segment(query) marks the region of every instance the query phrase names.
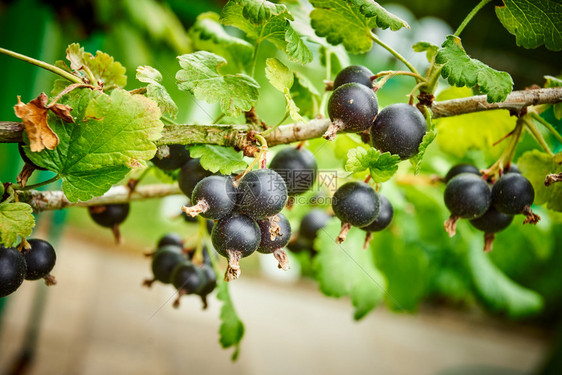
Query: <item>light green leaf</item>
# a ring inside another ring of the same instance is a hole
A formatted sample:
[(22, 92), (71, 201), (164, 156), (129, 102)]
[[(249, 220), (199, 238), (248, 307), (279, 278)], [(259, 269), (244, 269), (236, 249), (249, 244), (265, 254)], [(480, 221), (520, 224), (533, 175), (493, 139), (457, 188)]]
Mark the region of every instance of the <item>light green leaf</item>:
[(160, 138), (163, 125), (160, 119), (161, 114), (155, 102), (141, 95), (132, 95), (121, 89), (114, 89), (110, 95), (87, 89), (77, 89), (62, 98), (60, 102), (73, 108), (74, 124), (66, 124), (54, 114), (49, 114), (48, 123), (60, 138), (60, 143), (55, 150), (44, 150), (40, 152), (32, 152), (25, 146), (27, 154), (34, 163), (59, 174), (62, 178), (62, 187), (66, 197), (70, 202), (85, 201), (104, 194), (111, 186), (124, 178), (131, 169), (146, 166), (145, 161), (155, 156), (156, 148), (153, 142)]
[(12, 247), (17, 246), (18, 236), (27, 237), (31, 235), (35, 222), (32, 212), (33, 212), (32, 207), (26, 203), (19, 202), (7, 203), (0, 203), (0, 244), (2, 244), (6, 247)]
[(562, 212), (562, 182), (555, 183), (545, 187), (545, 177), (549, 174), (562, 173), (562, 165), (558, 164), (553, 158), (547, 154), (537, 150), (533, 150), (525, 153), (517, 160), (517, 165), (520, 169), (521, 173), (531, 182), (535, 191), (535, 204), (546, 204), (547, 207), (555, 211)]
[(426, 52), (426, 57), (428, 61), (428, 62), (432, 62), (433, 59), (437, 53), (439, 49), (439, 47), (429, 42), (426, 42), (422, 41), (413, 45), (412, 48), (415, 52)]
[(179, 62), (182, 69), (177, 72), (176, 77), (178, 83), (178, 87), (182, 90), (191, 92), (197, 99), (204, 100), (210, 103), (219, 102), (222, 111), (229, 116), (239, 116), (241, 111), (248, 111), (256, 104), (259, 93), (259, 84), (252, 78), (243, 74), (229, 75), (231, 74), (223, 75), (219, 73), (218, 69), (221, 65), (226, 64), (226, 60), (222, 57), (206, 51), (201, 51), (183, 55), (178, 57)]
[(301, 109), (301, 113), (305, 116), (312, 118), (318, 114), (321, 97), (318, 91), (307, 77), (300, 73), (294, 71), (295, 79), (293, 85), (290, 89), (291, 96), (296, 106)]
[(414, 168), (414, 174), (418, 174), (421, 167), (421, 164), (426, 151), (428, 146), (434, 141), (437, 135), (437, 133), (434, 129), (426, 132), (418, 149), (418, 153), (409, 160)]
[(286, 28), (285, 35), (285, 43), (286, 41), (285, 51), (290, 60), (301, 63), (306, 64), (313, 60), (313, 55), (309, 48), (306, 45), (304, 41), (301, 37), (291, 26)]
[(215, 173), (219, 171), (223, 174), (227, 175), (241, 170), (247, 168), (247, 163), (243, 160), (243, 155), (241, 151), (236, 152), (233, 148), (204, 144), (187, 146), (191, 157), (200, 159), (201, 166), (205, 169)]
[(315, 270), (315, 277), (319, 284), (321, 290), (325, 295), (338, 298), (345, 296), (349, 296), (355, 309), (354, 319), (359, 320), (379, 304), (385, 294), (386, 282), (380, 272), (375, 266), (372, 253), (363, 249), (365, 232), (357, 228), (352, 228), (345, 241), (341, 245), (336, 243), (335, 240), (340, 230), (340, 222), (335, 218), (329, 222), (327, 226), (318, 232), (318, 236), (314, 243), (314, 247), (318, 252), (313, 261), (313, 266)]
[(266, 61), (266, 66), (265, 70), (266, 76), (269, 81), (276, 89), (284, 94), (286, 105), (286, 111), (295, 122), (306, 122), (299, 113), (300, 110), (291, 97), (290, 89), (293, 85), (294, 79), (294, 75), (292, 71), (276, 58), (268, 58)]
[(241, 6), (243, 10), (242, 13), (244, 17), (254, 24), (257, 25), (263, 24), (275, 16), (284, 15), (289, 15), (286, 17), (290, 17), (287, 8), (284, 4), (277, 4), (264, 0), (236, 0), (235, 2)]
[(435, 61), (439, 64), (443, 64), (441, 75), (448, 80), (449, 84), (460, 87), (465, 86), (472, 88), (478, 86), (481, 91), (487, 94), (487, 102), (502, 102), (512, 90), (513, 85), (513, 81), (511, 77), (508, 73), (495, 70), (478, 60), (470, 58), (466, 53), (459, 38), (450, 34), (438, 52)]
[(536, 48), (544, 44), (549, 49), (553, 51), (558, 51), (562, 49), (562, 5), (559, 1), (549, 0), (503, 0), (504, 6), (496, 6), (496, 15), (506, 29), (512, 34), (516, 36), (516, 42), (518, 46), (522, 46), (526, 48)]
[(149, 66), (139, 66), (137, 69), (136, 79), (147, 84), (147, 96), (155, 101), (163, 114), (168, 114), (173, 118), (177, 117), (178, 107), (170, 96), (165, 87), (161, 84), (162, 80), (162, 76), (159, 71)]
[(364, 53), (370, 50), (373, 42), (370, 36), (372, 28), (380, 28), (384, 29), (389, 28), (394, 31), (401, 29), (403, 27), (409, 28), (409, 25), (403, 20), (387, 11), (373, 0), (310, 0), (315, 9), (310, 14), (311, 24), (317, 35), (321, 37), (325, 37), (330, 44), (335, 45), (342, 43), (349, 53)]
[[(546, 88), (555, 87), (562, 87), (562, 79), (557, 77), (549, 76), (548, 75), (544, 77), (546, 80), (545, 86)], [(555, 103), (557, 104), (553, 104), (553, 109), (556, 119), (561, 120), (562, 118), (562, 103)]]
[(70, 67), (74, 72), (82, 75), (82, 77), (88, 77), (85, 71), (90, 71), (96, 81), (90, 84), (101, 84), (106, 88), (114, 86), (119, 87), (124, 87), (127, 81), (126, 70), (119, 62), (115, 62), (112, 56), (97, 50), (95, 57), (90, 53), (84, 51), (83, 47), (75, 42), (67, 47), (67, 58), (70, 62)]
[(393, 155), (387, 152), (381, 154), (380, 151), (373, 148), (367, 150), (362, 147), (357, 147), (348, 151), (348, 159), (345, 166), (346, 171), (354, 173), (360, 172), (368, 169), (373, 179), (377, 184), (389, 180), (396, 172), (401, 158), (397, 155)]
[(234, 362), (236, 360), (239, 354), (240, 347), (240, 343), (243, 337), (245, 329), (243, 324), (236, 312), (229, 293), (228, 282), (220, 282), (218, 288), (217, 299), (223, 302), (220, 313), (221, 324), (219, 330), (220, 339), (219, 340), (223, 348), (234, 346), (235, 350), (231, 358)]

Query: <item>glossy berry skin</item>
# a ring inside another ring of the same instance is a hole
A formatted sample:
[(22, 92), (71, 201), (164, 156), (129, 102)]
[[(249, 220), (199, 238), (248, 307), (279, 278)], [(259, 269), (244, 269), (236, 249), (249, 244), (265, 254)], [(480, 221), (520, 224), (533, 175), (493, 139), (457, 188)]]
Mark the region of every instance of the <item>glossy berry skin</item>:
[(348, 182), (340, 187), (333, 196), (332, 205), (333, 210), (337, 217), (344, 223), (348, 223), (354, 226), (361, 227), (368, 225), (377, 217), (380, 204), (378, 194), (365, 182)]
[(239, 214), (233, 214), (218, 221), (214, 226), (211, 235), (212, 243), (218, 253), (224, 257), (228, 257), (227, 250), (239, 251), (243, 257), (251, 255), (259, 246), (261, 238), (261, 232), (257, 223), (251, 218), (247, 216)]
[(47, 276), (53, 268), (56, 262), (56, 254), (54, 249), (49, 242), (39, 239), (31, 239), (27, 241), (31, 245), (31, 249), (24, 249), (22, 253), (25, 259), (27, 266), (27, 270), (25, 278), (27, 280), (36, 280)]
[(178, 169), (183, 166), (186, 162), (190, 160), (189, 152), (187, 150), (185, 145), (174, 144), (172, 145), (168, 145), (169, 152), (168, 156), (161, 159), (156, 156), (151, 160), (155, 166), (163, 170), (174, 170)]
[(524, 211), (525, 207), (531, 206), (534, 200), (534, 189), (529, 180), (520, 174), (514, 173), (507, 173), (498, 180), (494, 185), (492, 189), (492, 203), (500, 212), (513, 215), (521, 213)]
[(384, 108), (378, 115), (370, 131), (371, 142), (373, 146), (383, 152), (399, 155), (402, 160), (408, 159), (417, 154), (420, 145), (427, 129), (426, 121), (421, 113), (416, 107), (403, 103), (397, 103)]
[(450, 169), (446, 175), (444, 179), (445, 179), (445, 183), (447, 183), (454, 177), (462, 173), (470, 173), (478, 175), (480, 175), (480, 172), (478, 168), (470, 164), (457, 164)]
[(375, 232), (380, 231), (388, 227), (393, 217), (393, 208), (390, 202), (385, 196), (379, 195), (380, 205), (379, 213), (375, 219), (372, 223), (367, 226), (360, 228), (368, 232)]
[(302, 194), (310, 189), (313, 185), (316, 179), (317, 171), (317, 164), (314, 155), (308, 150), (304, 148), (299, 149), (292, 147), (286, 147), (275, 155), (270, 164), (270, 169), (275, 171), (282, 177), (286, 184), (287, 190), (289, 196), (294, 196)]
[(40, 170), (47, 170), (46, 168), (40, 167), (33, 163), (25, 153), (25, 152), (23, 149), (24, 143), (20, 143), (22, 142), (18, 143), (18, 149), (20, 156), (25, 163), (30, 165), (34, 167), (35, 169)]
[(290, 239), (291, 235), (291, 227), (289, 222), (283, 214), (280, 213), (276, 215), (279, 217), (279, 221), (276, 223), (279, 225), (281, 236), (276, 236), (274, 240), (271, 240), (270, 227), (270, 223), (269, 219), (264, 219), (257, 222), (257, 223), (260, 228), (261, 235), (261, 239), (260, 244), (257, 251), (264, 254), (270, 254), (276, 250), (284, 248), (288, 243)]
[(127, 202), (122, 204), (112, 204), (104, 205), (105, 209), (100, 212), (96, 212), (95, 207), (90, 209), (89, 212), (92, 219), (99, 225), (106, 227), (112, 227), (121, 223), (126, 219), (129, 213), (130, 206)]
[(509, 168), (504, 168), (503, 172), (504, 174), (511, 173), (521, 174), (521, 173), (518, 167), (514, 164), (510, 164)]
[(181, 249), (174, 245), (166, 245), (166, 246), (159, 248), (153, 257), (151, 266), (154, 277), (154, 279), (166, 284), (170, 284), (172, 273), (176, 266), (186, 260), (181, 251)]
[(514, 216), (512, 215), (504, 214), (500, 212), (492, 205), (490, 205), (489, 209), (480, 217), (469, 221), (474, 227), (486, 233), (495, 233), (501, 231), (505, 229), (510, 225), (513, 220)]
[(358, 83), (364, 85), (370, 89), (372, 89), (372, 83), (371, 78), (373, 74), (369, 69), (363, 66), (357, 65), (353, 65), (345, 68), (340, 71), (336, 77), (333, 84), (333, 88), (334, 90), (344, 84), (353, 82)]
[(299, 230), (299, 237), (308, 241), (311, 243), (316, 239), (319, 230), (325, 227), (331, 218), (331, 216), (321, 209), (315, 208), (302, 218)]
[(204, 263), (200, 269), (202, 276), (203, 280), (203, 284), (201, 290), (196, 293), (202, 296), (205, 296), (211, 293), (215, 289), (216, 285), (217, 278), (213, 267), (209, 264)]
[(157, 245), (157, 248), (161, 248), (161, 247), (169, 245), (176, 246), (182, 248), (183, 248), (183, 242), (182, 238), (179, 234), (175, 233), (169, 233), (160, 238), (160, 239)]
[(204, 278), (202, 274), (201, 269), (188, 260), (184, 260), (184, 261), (176, 266), (172, 273), (171, 280), (172, 283), (176, 289), (183, 292), (183, 294), (191, 294), (198, 293), (202, 290), (204, 282)]
[(178, 177), (178, 184), (181, 190), (187, 197), (191, 197), (194, 189), (198, 182), (207, 177), (212, 175), (212, 172), (209, 171), (202, 168), (199, 159), (191, 159), (181, 167)]
[(235, 210), (256, 220), (263, 219), (274, 215), (280, 212), (284, 208), (288, 198), (287, 189), (286, 185), (282, 177), (276, 172), (270, 169), (259, 169), (248, 172), (241, 180), (238, 187), (238, 198)]
[(328, 103), (328, 113), (331, 121), (335, 123), (340, 121), (339, 130), (350, 132), (359, 132), (367, 129), (372, 126), (378, 111), (378, 101), (374, 92), (365, 85), (357, 83), (346, 83), (333, 91)]
[(200, 213), (201, 216), (207, 219), (217, 220), (230, 214), (236, 204), (237, 192), (233, 184), (233, 179), (229, 176), (216, 175), (214, 176), (209, 176), (201, 180), (194, 188), (191, 199), (192, 204), (196, 204), (202, 200), (204, 200), (208, 205), (208, 209), (205, 211)]
[(0, 298), (8, 295), (12, 293), (23, 283), (27, 270), (27, 266), (23, 255), (15, 248), (6, 248), (0, 245)]
[(456, 176), (450, 180), (445, 189), (444, 196), (444, 200), (447, 207), (450, 211), (452, 216), (463, 218), (474, 219), (484, 214), (489, 208), (491, 200), (491, 193), (488, 184), (481, 178), (475, 174), (467, 173), (463, 173)]

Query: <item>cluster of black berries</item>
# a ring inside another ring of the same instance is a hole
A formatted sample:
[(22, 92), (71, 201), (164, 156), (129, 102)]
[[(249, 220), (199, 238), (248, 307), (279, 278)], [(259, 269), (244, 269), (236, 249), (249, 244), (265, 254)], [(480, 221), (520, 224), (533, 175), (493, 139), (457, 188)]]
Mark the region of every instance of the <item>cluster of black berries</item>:
[(339, 73), (333, 83), (333, 92), (328, 103), (328, 114), (332, 122), (323, 137), (332, 141), (338, 131), (357, 132), (369, 131), (371, 145), (383, 152), (399, 155), (402, 160), (408, 159), (417, 154), (420, 145), (427, 130), (427, 125), (424, 117), (418, 109), (413, 106), (403, 103), (391, 104), (378, 113), (378, 101), (373, 88), (372, 81), (373, 73), (368, 69), (362, 66), (349, 66)]
[(173, 305), (175, 308), (179, 307), (181, 297), (185, 295), (192, 294), (200, 296), (202, 300), (204, 309), (207, 309), (207, 296), (216, 288), (216, 275), (211, 263), (211, 259), (205, 245), (202, 249), (203, 259), (202, 265), (197, 265), (193, 260), (195, 249), (184, 249), (184, 244), (181, 237), (177, 234), (173, 233), (169, 233), (161, 238), (157, 245), (157, 249), (147, 255), (152, 257), (151, 268), (152, 268), (153, 278), (144, 281), (142, 284), (150, 288), (155, 281), (159, 281), (164, 284), (171, 284), (176, 288), (178, 295)]
[(15, 248), (6, 248), (0, 245), (0, 298), (8, 295), (14, 292), (22, 284), (24, 280), (37, 280), (43, 278), (48, 286), (56, 283), (55, 278), (50, 273), (56, 262), (56, 254), (54, 249), (49, 242), (39, 239), (28, 239), (27, 244), (21, 252)]
[(508, 227), (513, 220), (513, 215), (522, 214), (526, 216), (524, 223), (536, 224), (541, 218), (530, 210), (534, 199), (534, 190), (531, 184), (519, 171), (514, 165), (502, 171), (502, 176), (494, 181), (488, 181), (487, 176), (481, 176), (480, 172), (475, 166), (466, 164), (459, 164), (450, 169), (445, 178), (447, 184), (444, 194), (444, 201), (451, 214), (450, 218), (446, 220), (444, 226), (449, 235), (453, 236), (456, 231), (456, 222), (462, 218), (469, 219), (472, 225), (485, 233), (485, 240), (484, 251), (490, 251), (496, 233)]

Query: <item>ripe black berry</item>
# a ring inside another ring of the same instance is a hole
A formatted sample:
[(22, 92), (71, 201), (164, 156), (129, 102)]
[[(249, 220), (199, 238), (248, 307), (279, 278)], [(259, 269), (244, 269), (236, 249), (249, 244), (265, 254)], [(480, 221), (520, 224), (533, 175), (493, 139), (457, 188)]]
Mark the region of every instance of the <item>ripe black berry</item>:
[(510, 225), (513, 220), (513, 215), (510, 215), (499, 212), (492, 204), (489, 208), (481, 217), (469, 221), (474, 227), (484, 232), (485, 232), (485, 240), (484, 251), (488, 252), (492, 250), (492, 244), (495, 237), (495, 233), (504, 230)]
[(192, 194), (191, 201), (196, 204), (190, 207), (184, 206), (183, 211), (187, 214), (193, 217), (199, 215), (207, 219), (217, 220), (230, 214), (236, 203), (236, 189), (233, 184), (233, 179), (229, 176), (216, 175), (207, 177), (200, 181), (195, 187)]
[(336, 241), (340, 243), (344, 241), (348, 231), (350, 230), (352, 226), (363, 227), (370, 224), (374, 220), (378, 214), (380, 205), (378, 195), (367, 183), (361, 182), (348, 182), (340, 187), (333, 196), (332, 204), (332, 208), (337, 217), (342, 221), (342, 229)]
[(199, 293), (202, 290), (205, 279), (200, 268), (188, 260), (185, 260), (176, 266), (172, 272), (171, 281), (178, 292), (178, 296), (173, 305), (175, 308), (179, 307), (180, 299), (183, 295)]
[(89, 206), (89, 213), (92, 219), (99, 225), (106, 227), (111, 228), (115, 238), (116, 243), (121, 243), (121, 237), (119, 229), (119, 225), (126, 219), (129, 213), (130, 205), (126, 202), (121, 204), (113, 204), (94, 206)]
[(372, 89), (372, 83), (371, 78), (373, 74), (369, 69), (363, 66), (357, 65), (353, 65), (345, 68), (340, 71), (336, 77), (333, 84), (333, 90), (344, 84), (353, 82), (361, 84), (366, 86), (370, 89)]
[(6, 248), (0, 245), (0, 298), (4, 297), (14, 292), (23, 282), (26, 274), (27, 266), (23, 255), (15, 248)]
[(332, 123), (326, 132), (323, 136), (325, 139), (332, 140), (334, 139), (338, 131), (355, 132), (359, 132), (367, 129), (372, 126), (378, 111), (378, 101), (374, 92), (366, 86), (358, 83), (346, 83), (333, 91), (328, 103), (328, 111), (330, 119)]
[(196, 293), (201, 297), (203, 304), (203, 309), (207, 309), (207, 295), (211, 293), (215, 289), (217, 280), (215, 272), (212, 266), (209, 264), (204, 263), (201, 267), (201, 272), (203, 280), (203, 284), (201, 290)]
[(456, 222), (461, 218), (475, 219), (484, 214), (490, 206), (491, 198), (491, 193), (487, 183), (483, 179), (476, 175), (471, 173), (462, 173), (452, 178), (446, 186), (444, 194), (444, 201), (451, 214), (450, 218), (445, 223), (445, 228), (451, 237), (456, 233)]
[(187, 197), (191, 198), (193, 190), (199, 181), (208, 176), (212, 175), (212, 172), (204, 169), (201, 165), (199, 159), (191, 159), (181, 167), (180, 171), (178, 175), (178, 184), (181, 190)]
[(153, 257), (151, 266), (153, 274), (153, 280), (144, 280), (144, 285), (150, 287), (154, 281), (159, 281), (165, 284), (170, 284), (172, 273), (177, 265), (186, 260), (182, 253), (182, 248), (175, 245), (167, 245), (158, 248)]
[(291, 227), (289, 222), (283, 214), (280, 213), (273, 217), (261, 220), (257, 222), (261, 232), (261, 241), (257, 250), (259, 252), (265, 254), (273, 254), (279, 263), (278, 267), (284, 270), (288, 270), (289, 267), (287, 255), (283, 249), (288, 244), (291, 237)]
[(47, 285), (52, 285), (56, 283), (54, 278), (49, 274), (53, 268), (56, 262), (56, 254), (54, 249), (49, 242), (39, 239), (31, 239), (27, 241), (31, 247), (30, 249), (24, 249), (22, 253), (25, 259), (27, 266), (27, 270), (25, 278), (27, 280), (36, 280), (44, 277)]
[(516, 164), (510, 164), (504, 168), (503, 171), (504, 174), (511, 173), (522, 174)]
[(367, 232), (364, 245), (364, 248), (367, 248), (372, 237), (372, 232), (376, 232), (385, 229), (389, 225), (392, 220), (394, 211), (390, 201), (385, 197), (379, 194), (380, 206), (379, 212), (374, 221), (367, 226), (360, 228)]
[(525, 223), (531, 223), (535, 224), (541, 219), (531, 211), (530, 207), (534, 200), (534, 189), (530, 182), (525, 177), (520, 174), (514, 173), (507, 173), (498, 180), (494, 185), (492, 189), (492, 203), (496, 208), (500, 212), (513, 215), (522, 213), (526, 215)]
[(159, 153), (151, 160), (155, 166), (163, 170), (174, 170), (179, 168), (183, 166), (186, 162), (190, 160), (189, 152), (187, 150), (185, 145), (174, 144), (172, 145), (168, 145), (168, 151), (166, 156), (160, 157)]
[(260, 228), (254, 220), (247, 216), (236, 213), (219, 220), (214, 226), (211, 235), (212, 243), (218, 253), (228, 259), (228, 267), (225, 274), (225, 280), (228, 281), (239, 277), (240, 271), (239, 260), (244, 257), (251, 255), (258, 248), (261, 238)]
[(160, 238), (160, 239), (157, 245), (157, 249), (167, 245), (171, 245), (183, 248), (183, 240), (181, 236), (179, 234), (175, 233), (169, 233)]
[(410, 158), (418, 153), (418, 149), (427, 129), (427, 124), (422, 114), (416, 107), (403, 103), (397, 103), (384, 108), (378, 115), (373, 125), (370, 130), (371, 142), (373, 146), (383, 152), (388, 152), (399, 155), (402, 160)]
[(248, 172), (241, 180), (238, 187), (238, 200), (235, 210), (256, 220), (272, 216), (280, 212), (286, 204), (288, 198), (286, 185), (282, 177), (275, 171), (268, 169), (259, 169)]
[(299, 230), (299, 238), (309, 241), (311, 246), (316, 238), (319, 230), (325, 227), (331, 218), (323, 209), (315, 208), (302, 218)]
[(480, 172), (478, 168), (470, 164), (457, 164), (450, 169), (446, 175), (444, 179), (446, 184), (447, 183), (454, 177), (462, 173), (470, 173), (478, 175), (480, 175)]
[(286, 184), (287, 190), (289, 196), (294, 196), (302, 194), (310, 189), (315, 182), (317, 171), (317, 165), (315, 157), (309, 150), (302, 148), (287, 147), (277, 153), (270, 164), (270, 169), (275, 171), (282, 177)]

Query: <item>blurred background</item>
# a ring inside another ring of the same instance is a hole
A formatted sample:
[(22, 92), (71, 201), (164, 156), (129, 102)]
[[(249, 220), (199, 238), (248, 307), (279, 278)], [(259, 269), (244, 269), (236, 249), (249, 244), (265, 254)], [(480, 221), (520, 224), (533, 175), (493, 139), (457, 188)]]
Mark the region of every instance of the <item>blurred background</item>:
[[(354, 323), (349, 299), (331, 299), (322, 295), (313, 277), (310, 252), (289, 255), (293, 269), (281, 275), (272, 259), (259, 255), (243, 260), (243, 277), (230, 286), (233, 302), (246, 327), (239, 362), (230, 363), (230, 351), (221, 350), (218, 340), (220, 302), (211, 297), (209, 310), (203, 311), (197, 298), (185, 298), (179, 311), (171, 307), (175, 292), (169, 287), (154, 285), (151, 290), (141, 287), (142, 280), (150, 276), (150, 263), (141, 253), (153, 249), (160, 235), (174, 231), (187, 237), (197, 232), (197, 226), (179, 217), (179, 207), (186, 202), (183, 196), (132, 203), (130, 216), (121, 228), (126, 244), (116, 247), (109, 231), (92, 223), (85, 209), (76, 208), (39, 214), (35, 237), (49, 238), (57, 250), (58, 262), (53, 272), (60, 284), (50, 289), (38, 282), (27, 282), (12, 296), (0, 299), (0, 374), (175, 374), (179, 373), (213, 374), (222, 371), (239, 374), (338, 374), (342, 373), (427, 374), (553, 374), (562, 372), (562, 244), (562, 216), (539, 207), (534, 208), (544, 219), (535, 227), (522, 226), (519, 219), (497, 237), (492, 254), (482, 255), (482, 235), (465, 223), (459, 224), (459, 234), (451, 241), (441, 227), (448, 214), (442, 200), (443, 188), (406, 183), (410, 170), (407, 164), (396, 179), (385, 184), (383, 190), (396, 209), (392, 227), (376, 235), (373, 244), (376, 264), (388, 281), (386, 301), (364, 319)], [(189, 30), (201, 12), (221, 12), (223, 1), (153, 0), (79, 0), (75, 1), (1, 0), (0, 5), (0, 46), (51, 63), (64, 58), (67, 45), (77, 41), (88, 51), (104, 50), (127, 68), (129, 90), (141, 86), (133, 77), (138, 65), (150, 65), (162, 72), (164, 84), (179, 107), (177, 123), (211, 123), (219, 113), (217, 106), (195, 101), (191, 96), (174, 88), (178, 55), (194, 51)], [(541, 47), (531, 51), (519, 48), (488, 5), (463, 32), (463, 45), (470, 54), (497, 69), (510, 72), (518, 89), (545, 82), (543, 76), (561, 74), (560, 55)], [(428, 64), (424, 54), (414, 53), (410, 46), (421, 39), (439, 45), (459, 24), (477, 2), (404, 0), (381, 4), (410, 23), (411, 30), (381, 31), (378, 35), (421, 69)], [(0, 120), (17, 121), (13, 109), (18, 94), (25, 103), (43, 91), (49, 93), (55, 75), (1, 54)], [(422, 174), (443, 176), (454, 163), (471, 162), (483, 169), (492, 163), (503, 149), (469, 147), (456, 154), (446, 142), (456, 135), (448, 133), (427, 151)], [(264, 71), (265, 57), (283, 57), (271, 43), (262, 44), (255, 74), (262, 87), (257, 112), (266, 123), (276, 124), (283, 116), (282, 95), (266, 82)], [(367, 55), (343, 57), (333, 67), (334, 74), (347, 63), (364, 64), (374, 72), (401, 68), (384, 49), (375, 47)], [(344, 159), (336, 142), (327, 145), (320, 140), (309, 142), (322, 170), (343, 170)], [(0, 144), (0, 182), (13, 181), (23, 166), (15, 144)], [(407, 77), (391, 79), (378, 96), (381, 106), (405, 100), (413, 84)], [(326, 73), (316, 50), (312, 64), (300, 69), (321, 93)], [(309, 208), (297, 205), (288, 215), (295, 229)], [(514, 159), (536, 146), (531, 137), (525, 135)], [(30, 183), (50, 178), (52, 173), (36, 171)], [(555, 151), (562, 151), (562, 145), (545, 135)], [(304, 2), (289, 1), (289, 7), (307, 6)], [(242, 37), (238, 29), (226, 28), (229, 33)], [(158, 176), (149, 175), (146, 182), (158, 182)], [(543, 115), (553, 122), (555, 118), (548, 112)]]

